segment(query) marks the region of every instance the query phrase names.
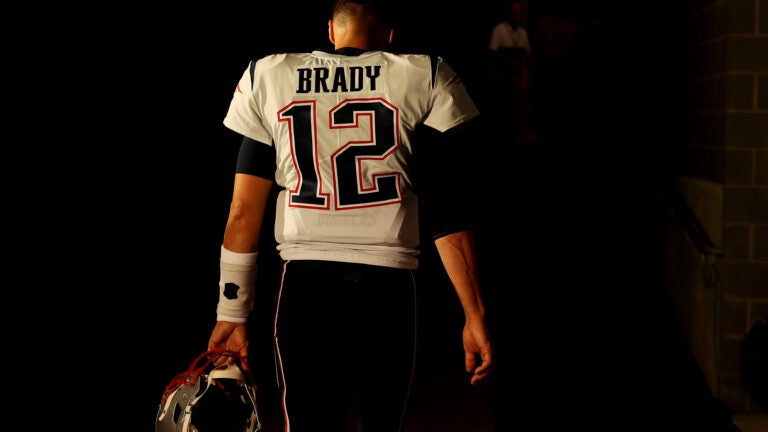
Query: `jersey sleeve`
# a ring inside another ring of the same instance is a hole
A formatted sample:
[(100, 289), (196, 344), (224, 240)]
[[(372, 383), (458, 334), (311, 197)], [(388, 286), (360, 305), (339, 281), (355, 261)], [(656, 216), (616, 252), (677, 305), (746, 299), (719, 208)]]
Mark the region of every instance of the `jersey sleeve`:
[(478, 133), (479, 118), (474, 118), (442, 134), (435, 131), (421, 131), (421, 141), (415, 149), (418, 153), (416, 158), (418, 181), (418, 194), (421, 200), (421, 211), (423, 226), (428, 236), (433, 240), (452, 233), (474, 229), (477, 223), (477, 209), (479, 208), (478, 179), (472, 170), (477, 156), (466, 150), (467, 146)]
[(442, 58), (438, 58), (432, 91), (432, 102), (430, 111), (423, 123), (427, 126), (442, 132), (469, 120), (479, 115), (479, 111), (458, 74)]
[(500, 24), (497, 24), (492, 30), (489, 40), (489, 44), (488, 46), (489, 50), (494, 51), (499, 49), (501, 45), (499, 32), (500, 30)]
[(265, 122), (258, 101), (258, 61), (252, 60), (242, 75), (234, 90), (230, 105), (223, 122), (226, 127), (244, 136), (256, 141), (272, 145), (272, 136), (269, 128)]
[(244, 136), (238, 154), (235, 172), (252, 175), (274, 181), (276, 168), (275, 153), (275, 147), (261, 142), (256, 141)]

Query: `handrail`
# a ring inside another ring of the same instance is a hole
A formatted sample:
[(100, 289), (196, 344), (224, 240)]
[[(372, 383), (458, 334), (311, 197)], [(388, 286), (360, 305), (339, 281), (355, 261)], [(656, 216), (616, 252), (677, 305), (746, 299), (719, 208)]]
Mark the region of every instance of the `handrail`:
[(683, 227), (688, 237), (699, 252), (706, 255), (720, 257), (723, 255), (722, 249), (716, 246), (707, 233), (700, 221), (692, 210), (683, 196), (674, 184), (668, 183), (661, 187), (661, 194)]
[(712, 319), (715, 324), (712, 339), (714, 350), (715, 370), (716, 376), (713, 391), (716, 397), (720, 397), (721, 389), (720, 383), (721, 357), (720, 334), (719, 328), (720, 312), (721, 281), (719, 268), (720, 264), (720, 259), (723, 255), (722, 249), (716, 246), (709, 236), (698, 218), (691, 208), (686, 200), (675, 184), (671, 182), (666, 182), (660, 188), (661, 198), (672, 211), (673, 216), (678, 220), (685, 234), (696, 250), (704, 256), (703, 276), (705, 288), (714, 290), (715, 300), (713, 304)]

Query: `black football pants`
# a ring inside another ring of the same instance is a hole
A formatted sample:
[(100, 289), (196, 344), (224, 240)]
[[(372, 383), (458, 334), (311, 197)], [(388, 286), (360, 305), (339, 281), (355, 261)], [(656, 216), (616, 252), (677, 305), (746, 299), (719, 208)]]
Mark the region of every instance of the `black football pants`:
[(286, 430), (290, 432), (346, 431), (349, 422), (357, 423), (355, 430), (363, 432), (399, 432), (402, 427), (415, 365), (416, 323), (416, 295), (413, 271), (376, 266), (325, 261), (301, 260), (284, 263), (275, 323), (275, 340)]

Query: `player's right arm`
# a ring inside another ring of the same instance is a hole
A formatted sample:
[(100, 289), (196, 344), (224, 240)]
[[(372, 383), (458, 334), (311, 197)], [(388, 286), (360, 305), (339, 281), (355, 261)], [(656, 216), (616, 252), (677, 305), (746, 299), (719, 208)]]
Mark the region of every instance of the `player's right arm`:
[[(253, 306), (256, 277), (256, 261), (264, 216), (274, 181), (274, 169), (275, 165), (273, 147), (245, 137), (239, 152), (229, 213), (225, 228), (221, 252), (220, 298), (217, 310), (217, 321), (208, 342), (208, 350), (227, 350), (239, 353), (240, 357), (247, 360), (249, 345), (246, 323)], [(247, 368), (247, 361), (243, 365)]]
[[(253, 294), (255, 290), (256, 260), (262, 223), (268, 198), (272, 187), (272, 180), (252, 175), (239, 173), (235, 177), (233, 195), (222, 246), (222, 284), (232, 283), (228, 278), (239, 282), (238, 298), (231, 300), (225, 298), (223, 293), (220, 299), (217, 321), (208, 343), (208, 350), (229, 350), (239, 353), (241, 358), (248, 359), (249, 341), (246, 324), (248, 315), (253, 306)], [(231, 270), (225, 270), (226, 257), (243, 257), (251, 260)], [(232, 309), (240, 313), (230, 314), (221, 310), (224, 302), (232, 304)]]
[(270, 179), (243, 173), (236, 173), (233, 190), (233, 195), (224, 234), (223, 245), (227, 250), (238, 253), (253, 253), (258, 251), (261, 230), (267, 202), (274, 182)]

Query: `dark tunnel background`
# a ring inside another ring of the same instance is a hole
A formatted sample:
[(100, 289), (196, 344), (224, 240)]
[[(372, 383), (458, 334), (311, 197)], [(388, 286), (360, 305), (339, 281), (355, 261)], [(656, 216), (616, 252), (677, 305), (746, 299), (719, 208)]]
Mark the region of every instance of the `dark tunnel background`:
[[(267, 7), (255, 3), (166, 6), (121, 3), (115, 13), (97, 12), (91, 20), (70, 9), (72, 18), (44, 28), (49, 36), (39, 52), (25, 51), (23, 60), (33, 57), (20, 110), (25, 144), (16, 146), (18, 159), (29, 161), (37, 184), (8, 192), (15, 206), (8, 244), (23, 245), (7, 299), (6, 354), (10, 382), (18, 391), (0, 422), (0, 432), (51, 429), (151, 432), (163, 387), (204, 349), (215, 318), (219, 249), (230, 198), (232, 174), (239, 138), (221, 125), (233, 88), (249, 59), (272, 52), (331, 47), (327, 39), (328, 2), (278, 2)], [(484, 116), (484, 133), (467, 146), (466, 164), (460, 172), (476, 190), (459, 202), (478, 209), (478, 245), (499, 363), (493, 383), (474, 391), (490, 399), (498, 431), (517, 430), (530, 419), (545, 416), (551, 425), (611, 430), (604, 417), (637, 417), (638, 430), (671, 430), (696, 418), (721, 419), (697, 372), (658, 282), (658, 190), (675, 158), (667, 148), (679, 137), (675, 117), (681, 105), (678, 3), (530, 0), (529, 32), (538, 17), (552, 13), (578, 21), (577, 42), (567, 56), (541, 59), (535, 89), (539, 141), (531, 146), (514, 146), (496, 116)], [(442, 2), (404, 3), (395, 50), (440, 53), (460, 74), (485, 114), (499, 108), (487, 76), (487, 38), (499, 15), (499, 1), (484, 0), (452, 5)], [(419, 382), (462, 380), (461, 311), (430, 247), (425, 247), (422, 271), (422, 358), (419, 364)], [(269, 348), (254, 356), (265, 411), (274, 413), (269, 309), (257, 305), (253, 345)], [(260, 277), (265, 287), (274, 283), (276, 258), (266, 240)], [(28, 119), (39, 115), (41, 92), (47, 97), (43, 121)], [(271, 291), (260, 291), (262, 305), (270, 304)]]

